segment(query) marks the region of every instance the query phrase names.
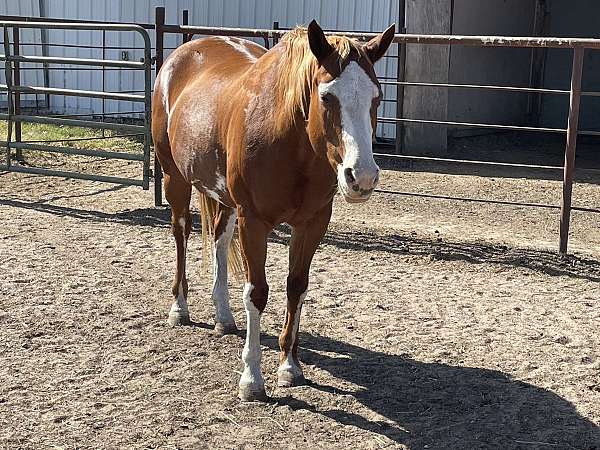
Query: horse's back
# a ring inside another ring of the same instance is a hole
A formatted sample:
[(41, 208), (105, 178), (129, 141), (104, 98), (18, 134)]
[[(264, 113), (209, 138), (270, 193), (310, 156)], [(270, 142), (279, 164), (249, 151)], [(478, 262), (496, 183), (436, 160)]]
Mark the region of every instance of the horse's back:
[[(226, 163), (218, 147), (216, 128), (216, 108), (224, 88), (246, 71), (267, 50), (253, 42), (235, 38), (217, 37), (210, 37), (192, 41), (181, 46), (173, 52), (165, 62), (156, 79), (153, 101), (153, 134), (157, 154), (166, 173), (175, 170), (175, 166), (187, 181), (213, 192), (216, 184), (223, 188), (225, 167)], [(209, 178), (215, 174), (223, 179), (212, 182)]]

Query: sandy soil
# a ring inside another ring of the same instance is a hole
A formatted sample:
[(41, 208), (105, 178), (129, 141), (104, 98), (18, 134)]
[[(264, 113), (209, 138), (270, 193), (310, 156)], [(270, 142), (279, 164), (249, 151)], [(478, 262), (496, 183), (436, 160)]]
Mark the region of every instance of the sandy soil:
[[(209, 269), (203, 266), (198, 232), (191, 238), (189, 255), (192, 327), (172, 329), (165, 324), (175, 257), (167, 208), (152, 208), (152, 192), (81, 181), (13, 174), (0, 174), (0, 448), (249, 448), (572, 449), (600, 449), (600, 232), (597, 212), (574, 212), (571, 243), (576, 255), (562, 260), (555, 255), (559, 211), (483, 203), (469, 203), (377, 193), (369, 204), (355, 207), (336, 200), (334, 219), (313, 263), (311, 285), (301, 325), (301, 357), (309, 385), (291, 389), (276, 388), (277, 338), (283, 320), (289, 229), (281, 227), (273, 233), (267, 266), (272, 295), (263, 319), (263, 369), (271, 404), (242, 404), (235, 398), (244, 336), (213, 336)], [(430, 173), (385, 171), (382, 189), (558, 204), (561, 184), (551, 180)], [(593, 209), (600, 207), (600, 189), (592, 180), (575, 186), (577, 204)], [(241, 328), (245, 326), (240, 282), (232, 280), (233, 311)], [(135, 170), (125, 163), (112, 169), (121, 173)]]

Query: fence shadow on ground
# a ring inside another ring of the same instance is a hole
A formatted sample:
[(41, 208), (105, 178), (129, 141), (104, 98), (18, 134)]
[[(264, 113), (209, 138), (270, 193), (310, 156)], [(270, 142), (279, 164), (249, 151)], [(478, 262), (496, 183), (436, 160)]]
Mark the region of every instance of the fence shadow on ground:
[[(554, 252), (542, 250), (516, 248), (488, 243), (438, 241), (399, 234), (368, 231), (357, 229), (350, 232), (337, 230), (332, 223), (321, 245), (331, 245), (338, 248), (359, 251), (379, 251), (400, 255), (419, 255), (441, 260), (460, 260), (477, 264), (487, 263), (526, 268), (554, 276), (566, 276), (600, 282), (600, 260), (572, 255), (562, 257)], [(47, 203), (7, 199), (0, 199), (0, 205), (34, 210), (52, 215), (72, 217), (76, 219), (99, 222), (113, 222), (127, 225), (164, 228), (170, 226), (170, 210), (166, 208), (142, 208), (111, 213), (93, 210), (74, 208)], [(287, 245), (290, 237), (291, 229), (288, 225), (279, 225), (271, 235), (270, 241)], [(193, 229), (197, 231), (200, 229), (198, 217), (194, 214)]]
[[(429, 256), (434, 259), (451, 261), (458, 260), (479, 264), (489, 263), (515, 267), (526, 268), (555, 276), (561, 275), (586, 279), (593, 281), (600, 281), (600, 261), (584, 257), (569, 255), (563, 257), (554, 252), (532, 249), (516, 248), (488, 243), (437, 241), (406, 235), (402, 235), (390, 233), (384, 234), (378, 234), (368, 231), (354, 230), (350, 232), (337, 230), (332, 226), (321, 243), (344, 249), (360, 251), (379, 251), (401, 255), (414, 255)], [(271, 237), (272, 241), (287, 244), (290, 238), (291, 228), (285, 225), (278, 226)]]
[[(499, 371), (420, 362), (405, 357), (374, 351), (323, 336), (300, 333), (300, 358), (305, 364), (314, 365), (338, 378), (357, 386), (357, 390), (347, 392), (336, 387), (308, 382), (311, 388), (339, 395), (348, 395), (387, 420), (371, 419), (341, 408), (316, 406), (295, 398), (292, 390), (287, 396), (276, 399), (279, 403), (289, 405), (293, 410), (305, 409), (331, 418), (342, 424), (355, 426), (387, 437), (412, 449), (485, 448), (519, 449), (555, 448), (600, 449), (600, 428), (579, 414), (573, 404), (548, 390), (513, 379)], [(261, 342), (275, 350), (279, 349), (277, 337), (264, 335)]]

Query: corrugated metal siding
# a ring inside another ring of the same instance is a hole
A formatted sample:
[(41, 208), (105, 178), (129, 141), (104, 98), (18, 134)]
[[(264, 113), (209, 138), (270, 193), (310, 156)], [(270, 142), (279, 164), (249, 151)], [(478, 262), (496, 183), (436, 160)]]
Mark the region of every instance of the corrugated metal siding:
[[(17, 0), (19, 1), (8, 0), (0, 1), (0, 14), (5, 15), (39, 16), (39, 0)], [(20, 53), (24, 55), (34, 56), (38, 56), (42, 54), (41, 45), (41, 34), (39, 30), (28, 30), (24, 29), (20, 31), (20, 42), (24, 44), (34, 44), (20, 46)], [(43, 86), (43, 74), (41, 70), (27, 70), (27, 68), (42, 67), (38, 64), (21, 65), (24, 69), (21, 74), (21, 84), (25, 84)], [(34, 95), (22, 95), (22, 102), (25, 104), (33, 103), (36, 98)], [(0, 66), (0, 83), (5, 84), (4, 67), (3, 62)], [(5, 104), (6, 100), (6, 92), (0, 97), (0, 101)], [(0, 35), (0, 42), (4, 38)], [(0, 52), (4, 53), (3, 47)], [(10, 38), (12, 43), (12, 32)]]
[[(286, 0), (230, 0), (226, 1), (204, 0), (45, 0), (47, 17), (100, 20), (110, 22), (154, 22), (154, 10), (156, 6), (166, 6), (166, 23), (180, 23), (183, 9), (189, 10), (190, 25), (268, 28), (277, 20), (283, 29), (307, 23), (315, 17), (324, 29), (339, 30), (380, 31), (398, 20), (398, 0)], [(102, 76), (99, 70), (52, 70), (50, 86), (102, 90)], [(143, 89), (143, 74), (127, 71), (106, 69), (104, 91), (129, 91)], [(102, 44), (102, 32), (64, 30), (49, 30), (49, 42), (81, 45)], [(54, 97), (51, 108), (63, 112), (102, 112), (102, 104), (100, 100), (63, 97)], [(132, 33), (112, 33), (106, 33), (106, 46), (142, 47), (141, 38)], [(57, 55), (98, 58), (102, 57), (102, 50), (92, 49), (53, 47), (50, 54)], [(396, 58), (384, 58), (375, 68), (379, 75), (395, 77), (396, 73)], [(113, 112), (139, 111), (141, 106), (127, 102), (106, 101), (106, 111)], [(30, 15), (26, 7), (30, 2), (32, 7), (39, 0), (21, 0), (17, 2), (5, 0), (5, 2), (19, 4), (20, 14)], [(394, 117), (396, 103), (385, 102), (380, 110), (384, 115)], [(166, 35), (165, 46), (173, 48), (181, 44), (181, 36)], [(378, 130), (378, 135), (393, 136), (394, 126), (386, 125)], [(387, 86), (383, 88), (385, 98), (395, 100), (395, 87)], [(111, 59), (121, 59), (120, 50), (106, 50), (104, 57)], [(129, 59), (136, 60), (143, 56), (142, 51), (129, 49)], [(392, 48), (389, 54), (396, 54), (396, 49)]]

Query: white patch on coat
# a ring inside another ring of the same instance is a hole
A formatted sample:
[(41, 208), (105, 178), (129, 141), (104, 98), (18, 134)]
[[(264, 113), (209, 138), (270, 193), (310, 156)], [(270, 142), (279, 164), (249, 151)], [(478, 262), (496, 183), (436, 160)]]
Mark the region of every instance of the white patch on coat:
[(218, 202), (220, 201), (220, 198), (218, 194), (214, 191), (210, 189), (204, 188), (205, 193), (211, 198)]
[(182, 283), (180, 282), (178, 290), (178, 295), (175, 300), (170, 309), (170, 314), (180, 316), (184, 316), (189, 315), (188, 305), (187, 300), (184, 294)]
[[(180, 316), (189, 314), (188, 309), (188, 304), (183, 289), (183, 285), (182, 280), (179, 280), (178, 294), (174, 302), (171, 307), (170, 312), (171, 314), (175, 314)], [(182, 216), (177, 219), (177, 224), (181, 227), (181, 231), (183, 240), (183, 253), (184, 267), (187, 251), (187, 239), (185, 231), (186, 225), (186, 218)], [(185, 277), (185, 272), (182, 276)]]
[[(180, 63), (180, 59), (182, 58), (181, 53), (175, 52), (165, 61), (155, 81), (155, 90), (160, 89), (162, 97), (164, 110), (167, 117), (167, 133), (170, 126), (171, 117), (171, 113), (174, 108), (177, 101), (172, 106), (169, 102), (170, 92), (170, 85), (176, 65)], [(193, 55), (198, 61), (195, 62), (200, 65), (204, 60), (204, 55), (194, 51)]]
[(343, 164), (338, 166), (338, 180), (342, 186), (346, 185), (343, 168), (351, 168), (355, 170), (368, 169), (376, 173), (378, 169), (373, 157), (372, 146), (372, 128), (370, 112), (373, 99), (379, 95), (379, 89), (362, 67), (355, 61), (351, 61), (337, 78), (329, 82), (319, 84), (318, 91), (320, 95), (329, 94), (336, 96), (340, 106), (342, 136), (345, 152)]
[(231, 312), (228, 289), (228, 271), (227, 262), (229, 249), (234, 231), (237, 213), (233, 212), (228, 219), (224, 232), (219, 237), (216, 241), (214, 247), (213, 270), (213, 286), (212, 297), (215, 308), (215, 322), (227, 325), (236, 324)]
[[(281, 364), (278, 369), (278, 372), (286, 372), (290, 373), (294, 376), (301, 376), (302, 372), (301, 368), (297, 364), (293, 357), (293, 353), (291, 347), (286, 356), (286, 358)], [(295, 342), (298, 331), (302, 308), (303, 303), (307, 294), (306, 290), (299, 298), (299, 299), (296, 311), (294, 315), (294, 321), (292, 331), (291, 341), (293, 348), (293, 343)]]
[(170, 88), (170, 84), (175, 65), (177, 58), (175, 55), (167, 59), (161, 68), (159, 75), (155, 82), (155, 90), (159, 88), (162, 96), (164, 110), (167, 117), (167, 133), (170, 125), (171, 114), (169, 102)]
[(241, 41), (228, 37), (221, 37), (222, 40), (227, 43), (235, 49), (240, 53), (247, 57), (249, 60), (253, 62), (257, 60), (257, 57), (255, 56), (248, 50), (246, 41), (239, 42)]
[(226, 181), (225, 177), (218, 172), (216, 173), (215, 182), (215, 188), (220, 191), (222, 192), (226, 192), (227, 188)]
[(242, 354), (242, 359), (244, 363), (244, 369), (239, 384), (241, 386), (251, 386), (252, 390), (256, 391), (264, 389), (264, 380), (261, 370), (261, 357), (262, 353), (260, 345), (260, 313), (251, 300), (251, 296), (254, 286), (250, 283), (246, 283), (244, 287), (243, 297), (244, 305), (246, 310), (247, 324), (246, 339), (244, 348)]

